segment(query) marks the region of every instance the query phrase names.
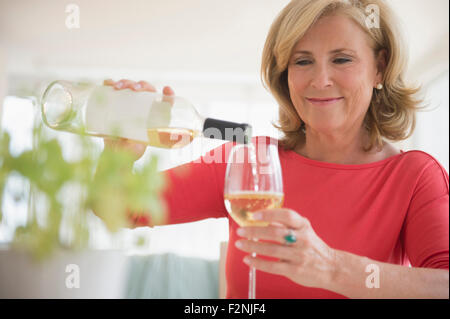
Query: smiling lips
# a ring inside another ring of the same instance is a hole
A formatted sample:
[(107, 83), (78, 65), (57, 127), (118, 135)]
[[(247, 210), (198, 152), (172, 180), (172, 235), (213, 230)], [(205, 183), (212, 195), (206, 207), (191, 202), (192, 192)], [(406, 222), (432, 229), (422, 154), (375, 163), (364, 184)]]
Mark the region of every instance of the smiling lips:
[(321, 106), (325, 106), (333, 104), (343, 99), (343, 97), (339, 97), (337, 98), (307, 98), (308, 101), (314, 105)]

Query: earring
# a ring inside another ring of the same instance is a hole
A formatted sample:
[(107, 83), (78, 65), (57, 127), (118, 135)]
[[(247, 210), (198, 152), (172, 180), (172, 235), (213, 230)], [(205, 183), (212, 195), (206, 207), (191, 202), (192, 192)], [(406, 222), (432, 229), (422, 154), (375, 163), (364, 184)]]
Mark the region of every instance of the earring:
[(379, 90), (382, 90), (383, 89), (383, 85), (384, 84), (380, 83), (375, 87)]

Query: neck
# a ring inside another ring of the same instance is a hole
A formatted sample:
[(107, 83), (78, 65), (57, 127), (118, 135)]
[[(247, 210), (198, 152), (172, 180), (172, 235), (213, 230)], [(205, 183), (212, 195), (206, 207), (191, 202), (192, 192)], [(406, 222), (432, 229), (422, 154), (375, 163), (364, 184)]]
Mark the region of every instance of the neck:
[(316, 131), (309, 127), (307, 127), (305, 137), (294, 151), (303, 156), (310, 159), (325, 162), (339, 164), (362, 164), (370, 161), (370, 155), (374, 155), (376, 151), (372, 150), (368, 153), (364, 151), (364, 147), (369, 139), (369, 135), (367, 131), (362, 128), (330, 134)]

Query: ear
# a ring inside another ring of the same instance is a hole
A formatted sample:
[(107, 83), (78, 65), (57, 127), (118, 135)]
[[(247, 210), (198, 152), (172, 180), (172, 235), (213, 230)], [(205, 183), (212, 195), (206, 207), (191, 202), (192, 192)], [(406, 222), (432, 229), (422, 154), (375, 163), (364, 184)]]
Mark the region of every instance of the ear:
[(383, 82), (383, 78), (387, 65), (387, 60), (388, 56), (387, 51), (386, 49), (383, 49), (379, 51), (377, 56), (376, 59), (377, 72), (376, 77), (376, 82), (374, 86), (375, 86), (379, 83), (381, 83)]

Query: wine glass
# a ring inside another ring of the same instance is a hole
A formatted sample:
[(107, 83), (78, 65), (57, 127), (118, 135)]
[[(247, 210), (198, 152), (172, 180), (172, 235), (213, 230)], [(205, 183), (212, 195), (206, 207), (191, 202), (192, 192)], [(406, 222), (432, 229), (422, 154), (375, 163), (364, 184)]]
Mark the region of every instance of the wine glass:
[[(224, 194), (225, 206), (230, 215), (240, 227), (251, 226), (269, 226), (267, 222), (255, 220), (252, 215), (257, 211), (272, 208), (278, 208), (282, 206), (284, 198), (281, 167), (279, 159), (278, 150), (276, 145), (269, 143), (260, 143), (240, 144), (233, 147), (228, 158), (225, 179)], [(256, 270), (252, 266), (249, 271), (249, 286), (248, 299), (255, 299)], [(251, 256), (255, 257), (257, 255), (253, 252)]]

